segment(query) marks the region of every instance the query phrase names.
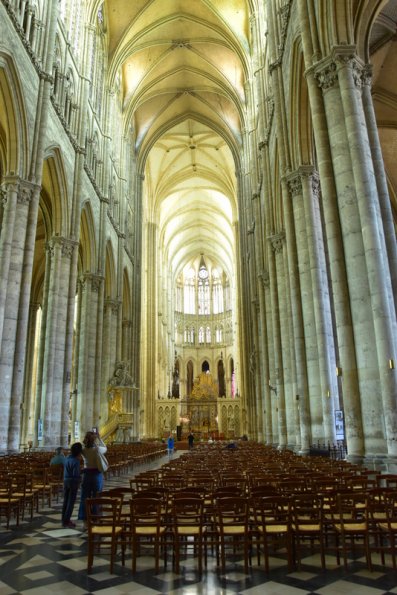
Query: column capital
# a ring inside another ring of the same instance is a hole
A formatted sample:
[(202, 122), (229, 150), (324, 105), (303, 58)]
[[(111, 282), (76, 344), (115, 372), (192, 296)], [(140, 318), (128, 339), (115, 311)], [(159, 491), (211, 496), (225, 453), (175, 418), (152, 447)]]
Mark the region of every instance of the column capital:
[(61, 248), (62, 257), (63, 256), (70, 258), (72, 257), (74, 249), (80, 243), (75, 240), (57, 235), (53, 235), (49, 243), (51, 243), (52, 247), (57, 246)]
[(285, 233), (286, 232), (282, 231), (280, 232), (272, 235), (267, 238), (270, 242), (274, 253), (277, 254), (281, 253), (283, 248), (283, 245), (285, 241)]
[(346, 68), (350, 69), (355, 86), (359, 88), (363, 87), (363, 74), (365, 65), (357, 55), (355, 46), (337, 46), (333, 48), (332, 53), (334, 60), (339, 70)]
[(79, 280), (82, 290), (84, 291), (88, 288), (89, 284), (92, 292), (98, 293), (102, 284), (104, 280), (104, 276), (88, 272), (84, 272), (80, 277)]
[(367, 64), (363, 67), (362, 72), (362, 80), (363, 86), (366, 86), (371, 87), (372, 85), (373, 73), (373, 69), (372, 65), (368, 64)]
[(286, 182), (288, 190), (292, 197), (301, 196), (303, 192), (302, 185), (302, 181), (300, 172), (298, 170), (286, 176)]
[(262, 282), (264, 288), (266, 289), (270, 287), (270, 279), (269, 272), (266, 270), (262, 270), (258, 275), (258, 277)]
[(29, 204), (36, 193), (38, 193), (42, 187), (37, 184), (23, 179), (19, 176), (15, 174), (9, 174), (4, 177), (1, 186), (2, 192), (1, 194), (3, 202), (7, 202), (8, 194), (9, 192), (13, 192), (17, 193), (17, 204)]
[(110, 308), (112, 313), (113, 314), (117, 314), (120, 308), (122, 303), (121, 300), (108, 298), (109, 299), (105, 299), (104, 303), (105, 309), (106, 310)]
[(314, 72), (314, 77), (316, 80), (318, 85), (322, 90), (323, 92), (334, 87), (337, 83), (338, 79), (337, 65), (335, 61), (328, 58), (321, 61), (314, 66), (308, 69), (305, 74), (309, 74), (310, 72)]

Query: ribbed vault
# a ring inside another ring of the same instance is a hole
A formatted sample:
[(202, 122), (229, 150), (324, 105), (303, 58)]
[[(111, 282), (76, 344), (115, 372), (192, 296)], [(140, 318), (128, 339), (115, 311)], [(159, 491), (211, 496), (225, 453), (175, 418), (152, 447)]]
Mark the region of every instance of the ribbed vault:
[(248, 4), (245, 0), (223, 1), (194, 0), (187, 9), (186, 2), (161, 0), (132, 2), (114, 0), (107, 4), (106, 22), (111, 58), (110, 71), (113, 78), (118, 77), (122, 84), (125, 128), (133, 131), (138, 166), (144, 175), (144, 206), (146, 219), (158, 225), (167, 268), (175, 274), (190, 260), (202, 252), (211, 255), (231, 276), (235, 265), (233, 222), (237, 220), (235, 173), (241, 151), (246, 99), (244, 86), (248, 76), (249, 26)]

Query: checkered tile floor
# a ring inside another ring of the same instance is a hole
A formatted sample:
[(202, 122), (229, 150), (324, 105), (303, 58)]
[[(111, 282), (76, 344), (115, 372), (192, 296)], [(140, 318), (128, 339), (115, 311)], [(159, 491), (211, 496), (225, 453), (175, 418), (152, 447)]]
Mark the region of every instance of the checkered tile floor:
[[(242, 560), (228, 560), (225, 575), (216, 568), (216, 559), (209, 555), (208, 566), (200, 578), (195, 561), (191, 556), (181, 560), (181, 567), (178, 575), (172, 571), (171, 552), (166, 569), (160, 566), (160, 572), (155, 575), (152, 558), (143, 556), (138, 558), (137, 572), (133, 577), (128, 557), (124, 568), (119, 559), (115, 566), (113, 575), (109, 573), (109, 562), (107, 557), (95, 556), (93, 572), (88, 575), (86, 571), (87, 557), (87, 547), (85, 535), (78, 523), (76, 529), (65, 529), (60, 526), (60, 515), (61, 501), (42, 511), (31, 522), (22, 522), (18, 528), (11, 526), (8, 532), (4, 527), (4, 518), (0, 530), (0, 595), (60, 595), (64, 593), (70, 595), (120, 595), (131, 593), (146, 595), (163, 593), (179, 595), (210, 594), (224, 595), (235, 593), (247, 595), (344, 595), (376, 595), (397, 594), (397, 573), (391, 569), (390, 560), (387, 568), (380, 565), (377, 556), (373, 555), (374, 571), (369, 573), (362, 558), (350, 562), (347, 572), (343, 566), (338, 567), (333, 557), (327, 556), (327, 570), (322, 572), (319, 556), (308, 556), (303, 562), (301, 571), (288, 572), (286, 560), (282, 555), (271, 558), (269, 575), (255, 564), (247, 575)], [(108, 478), (106, 487), (128, 484), (127, 476)], [(150, 468), (160, 466), (167, 458), (152, 464)]]

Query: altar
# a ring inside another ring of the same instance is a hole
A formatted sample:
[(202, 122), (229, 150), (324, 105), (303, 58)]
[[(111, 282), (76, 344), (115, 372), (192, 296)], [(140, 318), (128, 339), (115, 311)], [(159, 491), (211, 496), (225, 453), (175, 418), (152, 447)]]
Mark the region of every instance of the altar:
[(218, 431), (218, 408), (217, 404), (218, 384), (213, 380), (212, 375), (208, 372), (202, 372), (195, 380), (191, 396), (184, 398), (181, 402), (181, 416), (182, 434), (188, 431), (200, 436), (217, 435)]

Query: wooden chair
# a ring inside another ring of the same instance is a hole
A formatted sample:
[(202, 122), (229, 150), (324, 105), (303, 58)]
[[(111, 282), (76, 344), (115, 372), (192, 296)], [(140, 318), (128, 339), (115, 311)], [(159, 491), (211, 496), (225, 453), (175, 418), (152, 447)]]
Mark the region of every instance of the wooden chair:
[(164, 565), (166, 565), (166, 552), (165, 543), (166, 527), (162, 522), (161, 518), (162, 510), (162, 502), (155, 498), (135, 497), (130, 502), (130, 519), (129, 538), (132, 554), (132, 572), (136, 573), (136, 562), (141, 550), (141, 546), (152, 547), (154, 552), (155, 566), (156, 573), (159, 572), (159, 561), (162, 548), (164, 552)]
[(348, 566), (348, 550), (355, 552), (359, 548), (363, 549), (366, 559), (368, 569), (372, 571), (371, 555), (369, 545), (369, 541), (368, 498), (368, 494), (353, 490), (337, 494), (337, 504), (333, 522), (333, 529), (335, 533), (336, 541), (336, 549), (338, 565), (340, 562), (340, 555), (342, 552), (345, 568)]
[(113, 573), (114, 562), (117, 552), (117, 546), (119, 542), (122, 546), (122, 562), (124, 566), (124, 548), (122, 540), (123, 526), (120, 520), (120, 499), (116, 498), (97, 497), (95, 498), (87, 498), (86, 503), (87, 532), (88, 538), (88, 548), (87, 571), (91, 571), (93, 564), (94, 555), (104, 549), (109, 550), (110, 554), (110, 573)]
[(188, 546), (192, 544), (194, 552), (198, 555), (198, 567), (200, 575), (202, 571), (203, 547), (205, 528), (203, 520), (203, 498), (199, 497), (187, 496), (175, 498), (172, 505), (172, 514), (173, 522), (172, 527), (174, 551), (174, 564), (175, 572), (179, 574), (180, 558), (180, 553), (183, 548), (187, 552)]
[(310, 541), (311, 551), (313, 552), (315, 544), (319, 543), (321, 558), (321, 564), (323, 571), (325, 568), (325, 547), (324, 540), (325, 536), (323, 522), (323, 515), (322, 502), (320, 498), (311, 493), (304, 494), (295, 494), (291, 500), (293, 544), (294, 558), (297, 562), (299, 571), (301, 567), (303, 545), (305, 541)]
[(52, 487), (48, 480), (48, 467), (41, 465), (32, 467), (33, 489), (38, 492), (38, 494), (41, 499), (42, 506), (44, 506), (46, 499), (49, 507), (51, 507), (52, 501)]
[(129, 525), (130, 511), (130, 505), (129, 503), (131, 499), (136, 493), (134, 488), (126, 487), (113, 487), (101, 492), (100, 496), (103, 497), (116, 498), (120, 499), (120, 520), (124, 527), (125, 526)]
[(269, 573), (269, 564), (270, 552), (277, 552), (280, 548), (287, 549), (287, 554), (288, 568), (292, 571), (292, 538), (291, 515), (291, 501), (289, 497), (277, 495), (260, 498), (251, 499), (251, 516), (254, 520), (253, 527), (253, 543), (256, 543), (257, 551), (258, 565), (260, 565), (260, 555), (262, 549), (265, 561), (265, 571)]
[(386, 542), (385, 549), (391, 553), (393, 569), (396, 570), (397, 540), (397, 493), (394, 491), (387, 494), (385, 498), (385, 503), (386, 519), (379, 522), (378, 525), (382, 535), (385, 539), (384, 544)]
[(16, 521), (16, 526), (19, 526), (20, 510), (23, 505), (22, 499), (14, 494), (14, 489), (12, 477), (11, 475), (3, 475), (1, 481), (0, 506), (0, 519), (3, 514), (6, 519), (6, 526), (9, 530), (10, 517), (13, 515)]
[(59, 497), (63, 492), (64, 464), (57, 464), (55, 465), (50, 465), (47, 471), (47, 481), (50, 486), (51, 492), (51, 496), (55, 496), (58, 503)]
[(12, 474), (13, 494), (13, 498), (20, 498), (20, 507), (22, 514), (22, 521), (24, 518), (25, 514), (25, 510), (27, 507), (30, 511), (30, 520), (34, 519), (33, 518), (33, 511), (37, 498), (37, 493), (32, 488), (32, 480), (31, 476), (24, 472), (16, 472)]
[(235, 496), (233, 497), (221, 497), (217, 499), (216, 508), (217, 506), (217, 521), (216, 528), (220, 552), (221, 570), (225, 572), (226, 554), (226, 548), (231, 547), (234, 554), (239, 546), (242, 546), (244, 557), (244, 566), (245, 572), (248, 572), (249, 560), (249, 555), (251, 544), (248, 517), (248, 502), (246, 498)]

